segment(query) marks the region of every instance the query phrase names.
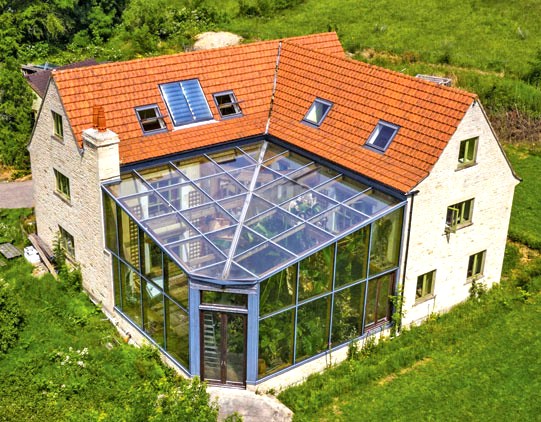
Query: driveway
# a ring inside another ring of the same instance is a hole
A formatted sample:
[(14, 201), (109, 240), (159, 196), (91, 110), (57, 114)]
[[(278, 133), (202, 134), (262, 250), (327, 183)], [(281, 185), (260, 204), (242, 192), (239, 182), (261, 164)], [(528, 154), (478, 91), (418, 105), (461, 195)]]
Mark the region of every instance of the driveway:
[(27, 181), (19, 182), (8, 182), (0, 183), (0, 208), (30, 208), (34, 206), (33, 195), (33, 183), (32, 179)]

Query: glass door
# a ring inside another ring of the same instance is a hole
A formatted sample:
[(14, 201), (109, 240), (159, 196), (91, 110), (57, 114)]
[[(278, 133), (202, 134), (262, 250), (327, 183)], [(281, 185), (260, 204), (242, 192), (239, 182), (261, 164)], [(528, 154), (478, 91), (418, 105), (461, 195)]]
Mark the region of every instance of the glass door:
[(211, 383), (226, 384), (244, 386), (246, 378), (246, 315), (227, 312), (202, 310), (201, 315), (201, 378)]

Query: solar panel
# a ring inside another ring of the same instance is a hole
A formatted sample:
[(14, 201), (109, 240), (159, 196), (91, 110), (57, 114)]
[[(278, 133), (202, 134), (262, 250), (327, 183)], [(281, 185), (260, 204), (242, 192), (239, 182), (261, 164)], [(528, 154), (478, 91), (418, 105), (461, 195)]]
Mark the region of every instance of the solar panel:
[(193, 79), (183, 81), (164, 84), (160, 86), (162, 93), (175, 127), (196, 122), (208, 120), (212, 119), (212, 114), (208, 105), (201, 87), (197, 79)]

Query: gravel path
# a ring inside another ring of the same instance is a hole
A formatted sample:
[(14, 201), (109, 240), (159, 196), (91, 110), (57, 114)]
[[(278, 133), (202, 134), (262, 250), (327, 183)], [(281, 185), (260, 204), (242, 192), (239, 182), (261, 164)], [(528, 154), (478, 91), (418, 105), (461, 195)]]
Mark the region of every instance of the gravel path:
[(34, 206), (33, 195), (33, 183), (32, 179), (27, 181), (19, 182), (8, 182), (0, 183), (0, 208), (30, 208)]

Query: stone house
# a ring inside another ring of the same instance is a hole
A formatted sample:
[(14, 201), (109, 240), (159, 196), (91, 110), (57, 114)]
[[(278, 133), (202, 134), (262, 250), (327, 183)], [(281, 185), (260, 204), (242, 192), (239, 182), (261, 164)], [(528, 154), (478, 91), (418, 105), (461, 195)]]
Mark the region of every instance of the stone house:
[(345, 357), (348, 344), (385, 331), (391, 326), (392, 295), (403, 294), (406, 325), (414, 323), (467, 299), (472, 282), (489, 286), (499, 281), (514, 189), (517, 181), (476, 95), (346, 58), (335, 32), (181, 54), (53, 71), (29, 146), (34, 182), (37, 225), (39, 237), (50, 246), (58, 233), (70, 259), (80, 264), (85, 290), (124, 334), (138, 344), (147, 342), (158, 346), (165, 360), (187, 376), (199, 375), (208, 382), (250, 388), (280, 388)]

